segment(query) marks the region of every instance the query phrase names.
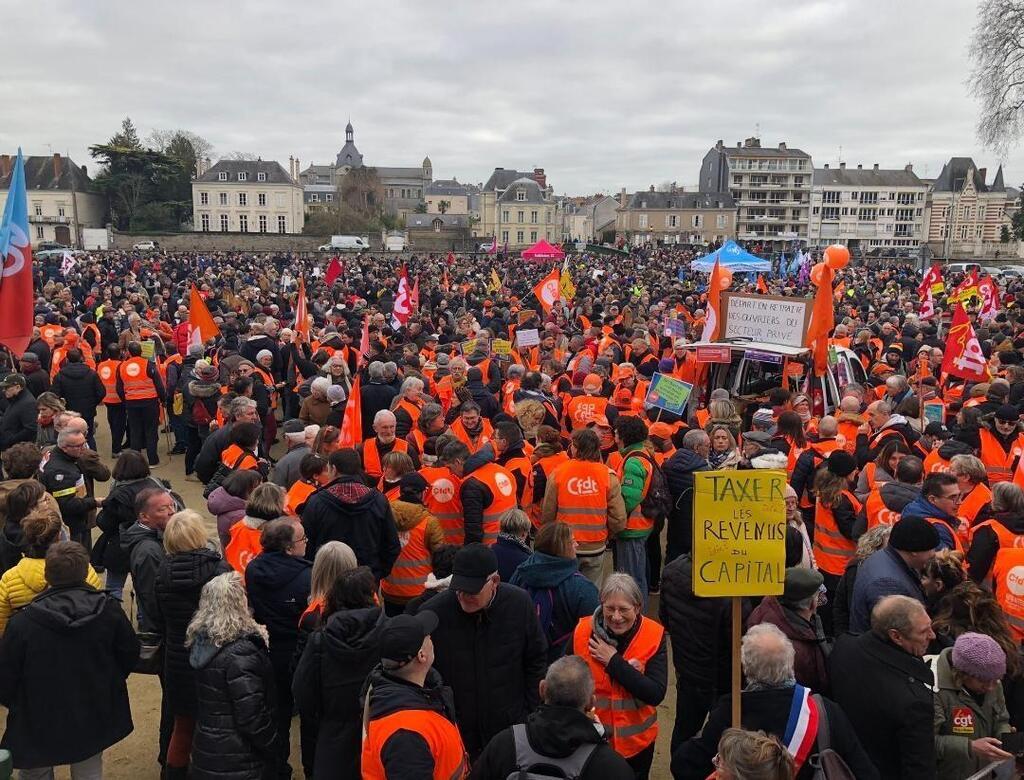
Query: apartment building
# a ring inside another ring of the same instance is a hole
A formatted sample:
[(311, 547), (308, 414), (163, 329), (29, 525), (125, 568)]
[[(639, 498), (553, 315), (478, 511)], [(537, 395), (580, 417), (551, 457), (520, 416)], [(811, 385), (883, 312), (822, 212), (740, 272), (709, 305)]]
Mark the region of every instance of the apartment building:
[(474, 236), (489, 237), (496, 236), (500, 245), (507, 245), (511, 248), (529, 247), (541, 238), (553, 243), (562, 239), (562, 214), (560, 205), (554, 198), (543, 168), (535, 168), (532, 174), (509, 169), (496, 168), (481, 191), (481, 218), (473, 230)]
[(197, 232), (221, 232), (298, 234), (302, 232), (304, 223), (303, 189), (277, 161), (261, 161), (221, 160), (192, 182), (193, 212), (193, 230)]
[(1004, 241), (1004, 227), (1009, 228), (1010, 218), (1019, 206), (1020, 192), (1014, 188), (1005, 186), (1002, 167), (998, 168), (992, 182), (987, 184), (987, 169), (977, 167), (971, 157), (954, 157), (947, 162), (934, 182), (928, 199), (930, 214), (927, 231), (929, 248), (935, 256), (950, 259), (977, 259), (1016, 256), (1016, 245)]
[(735, 201), (730, 193), (697, 193), (680, 191), (658, 192), (652, 185), (649, 190), (637, 192), (628, 197), (624, 193), (620, 196), (622, 203), (616, 214), (616, 237), (634, 245), (647, 243), (704, 245), (723, 241), (735, 235), (737, 210)]

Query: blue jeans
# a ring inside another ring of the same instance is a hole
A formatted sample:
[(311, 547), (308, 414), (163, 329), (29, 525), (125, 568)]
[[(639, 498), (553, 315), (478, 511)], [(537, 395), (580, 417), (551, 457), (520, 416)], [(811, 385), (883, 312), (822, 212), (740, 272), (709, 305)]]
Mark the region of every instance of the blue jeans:
[(117, 599), (122, 600), (123, 596), (123, 590), (127, 577), (127, 573), (121, 572), (115, 572), (108, 568), (105, 574), (105, 581), (104, 588), (108, 591)]
[(614, 540), (615, 550), (616, 571), (627, 573), (635, 579), (640, 589), (642, 600), (643, 611), (646, 612), (648, 599), (646, 537), (619, 539)]

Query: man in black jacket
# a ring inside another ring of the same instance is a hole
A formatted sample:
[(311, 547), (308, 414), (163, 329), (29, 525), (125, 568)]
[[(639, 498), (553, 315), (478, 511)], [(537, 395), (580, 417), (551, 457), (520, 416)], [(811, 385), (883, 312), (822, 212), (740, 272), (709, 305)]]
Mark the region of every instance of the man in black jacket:
[(47, 372), (42, 366), (39, 356), (33, 352), (25, 352), (20, 361), (20, 368), (26, 379), (27, 388), (32, 395), (36, 397), (50, 389), (51, 381)]
[(85, 584), (89, 563), (88, 553), (75, 542), (57, 542), (46, 552), (45, 577), (49, 588), (9, 620), (0, 649), (0, 702), (9, 709), (4, 745), (13, 755), (14, 767), (23, 770), (71, 764), (74, 776), (100, 777), (102, 770), (102, 752), (133, 732), (126, 681), (139, 656), (140, 643), (118, 600)]
[(454, 692), (458, 725), (470, 756), (474, 758), (497, 732), (521, 721), (539, 704), (539, 685), (547, 666), (547, 644), (536, 617), (536, 610), (528, 594), (520, 588), (501, 583), (497, 571), (497, 560), (491, 548), (479, 543), (465, 545), (456, 555), (450, 588), (424, 603), (420, 610), (429, 610), (438, 615), (439, 623), (432, 636), (436, 653), (435, 666)]
[(595, 727), (595, 723), (588, 714), (593, 708), (594, 682), (587, 663), (577, 656), (567, 656), (554, 661), (540, 685), (540, 694), (543, 704), (527, 718), (526, 723), (503, 730), (493, 738), (473, 764), (470, 780), (484, 780), (509, 777), (517, 770), (527, 771), (531, 765), (521, 765), (517, 759), (520, 748), (525, 747), (535, 753), (533, 765), (562, 766), (574, 759), (583, 765), (583, 771), (571, 775), (583, 780), (633, 780), (635, 774), (624, 758), (608, 745), (606, 739)]
[(106, 395), (105, 388), (97, 373), (84, 363), (81, 351), (77, 349), (67, 351), (66, 360), (54, 378), (52, 390), (65, 400), (68, 409), (79, 413), (86, 421), (88, 425), (87, 443), (91, 449), (96, 450), (94, 435), (96, 410)]
[(35, 397), (26, 390), (27, 382), (23, 375), (14, 373), (4, 377), (0, 384), (0, 389), (4, 397), (4, 410), (0, 420), (0, 452), (15, 444), (21, 442), (35, 442), (37, 430), (37, 418), (38, 412)]
[(667, 519), (667, 537), (665, 559), (666, 565), (684, 553), (690, 552), (692, 545), (693, 502), (694, 472), (708, 470), (707, 456), (710, 448), (710, 439), (707, 433), (698, 428), (687, 432), (684, 436), (682, 445), (663, 465), (663, 470), (673, 502), (673, 508)]
[(311, 496), (303, 509), (302, 522), (307, 538), (306, 559), (313, 561), (320, 547), (330, 541), (343, 541), (351, 547), (359, 564), (368, 566), (379, 581), (388, 575), (401, 550), (396, 526), (389, 502), (379, 490), (366, 486), (362, 478), (361, 465), (358, 454), (353, 449), (343, 449), (331, 454), (329, 463), (338, 477)]
[(102, 499), (97, 499), (91, 495), (84, 475), (76, 462), (87, 449), (85, 434), (79, 430), (64, 430), (58, 436), (57, 444), (41, 469), (40, 480), (44, 487), (57, 500), (64, 523), (69, 527), (71, 539), (82, 544), (87, 550), (91, 550), (91, 536), (88, 526), (89, 516), (92, 511), (102, 504)]
[(903, 779), (935, 778), (936, 769), (935, 741), (933, 731), (933, 675), (929, 666), (922, 658), (934, 636), (929, 616), (921, 603), (909, 597), (896, 595), (883, 598), (873, 609), (871, 615), (871, 630), (863, 634), (840, 637), (829, 659), (830, 676), (835, 700), (849, 717), (860, 740), (883, 779)]
[[(223, 452), (231, 443), (230, 434), (233, 424), (247, 422), (256, 424), (260, 423), (256, 402), (252, 398), (238, 397), (231, 401), (227, 423), (211, 433), (206, 437), (194, 464), (195, 473), (203, 483), (208, 483), (216, 472)], [(259, 457), (266, 457), (265, 446), (262, 440), (259, 445)]]
[(129, 571), (132, 577), (133, 591), (136, 602), (138, 622), (140, 631), (151, 633), (158, 632), (159, 627), (155, 621), (159, 613), (156, 601), (156, 582), (158, 571), (166, 556), (162, 541), (162, 535), (168, 521), (178, 508), (170, 492), (153, 486), (139, 492), (135, 500), (136, 522), (121, 533), (121, 544), (129, 559)]

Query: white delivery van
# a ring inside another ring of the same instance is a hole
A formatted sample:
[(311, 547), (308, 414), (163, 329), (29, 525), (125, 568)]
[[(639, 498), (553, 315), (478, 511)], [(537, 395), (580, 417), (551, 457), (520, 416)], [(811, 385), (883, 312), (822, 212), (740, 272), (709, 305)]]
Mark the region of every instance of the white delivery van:
[(332, 235), (330, 243), (320, 246), (318, 251), (349, 250), (363, 251), (369, 249), (369, 241), (367, 237), (363, 237), (348, 235)]
[(385, 247), (386, 251), (400, 252), (405, 250), (406, 246), (406, 238), (402, 235), (388, 235), (385, 240)]

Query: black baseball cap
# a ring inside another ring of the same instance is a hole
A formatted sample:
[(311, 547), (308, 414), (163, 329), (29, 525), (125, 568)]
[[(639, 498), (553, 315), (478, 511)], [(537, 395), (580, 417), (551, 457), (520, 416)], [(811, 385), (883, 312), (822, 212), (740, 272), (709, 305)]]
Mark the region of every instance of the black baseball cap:
[(414, 615), (400, 614), (388, 620), (381, 629), (380, 642), (380, 656), (382, 660), (398, 666), (408, 663), (420, 650), (426, 637), (430, 635), (438, 626), (437, 614), (429, 610), (423, 610)]
[(498, 563), (492, 548), (481, 543), (474, 543), (463, 546), (455, 556), (453, 564), (453, 574), (450, 588), (455, 591), (474, 595), (480, 592), (484, 586), (489, 576), (498, 571)]
[(4, 389), (15, 386), (26, 388), (27, 384), (26, 378), (21, 373), (12, 373), (0, 380), (0, 388)]

